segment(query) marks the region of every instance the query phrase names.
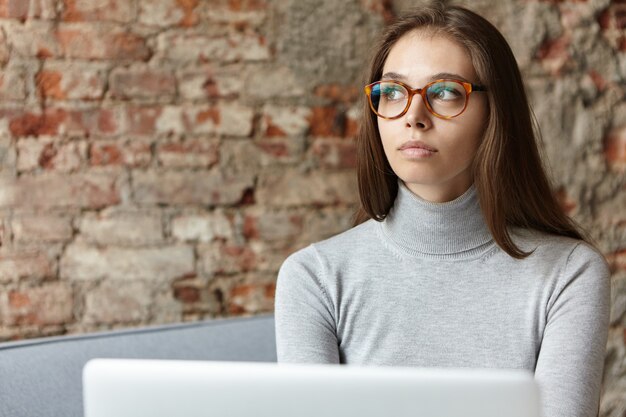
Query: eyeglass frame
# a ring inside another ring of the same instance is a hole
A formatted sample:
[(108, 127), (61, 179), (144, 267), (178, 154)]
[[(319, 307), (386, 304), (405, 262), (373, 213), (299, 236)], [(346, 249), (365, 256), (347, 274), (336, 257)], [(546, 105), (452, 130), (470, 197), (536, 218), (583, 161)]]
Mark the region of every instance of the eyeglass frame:
[[(364, 87), (368, 100), (369, 105), (371, 109), (377, 116), (387, 120), (394, 120), (404, 116), (410, 107), (414, 95), (419, 94), (422, 98), (425, 105), (429, 112), (435, 116), (442, 119), (449, 119), (460, 116), (466, 109), (469, 102), (471, 93), (475, 91), (479, 92), (483, 92), (487, 91), (486, 87), (461, 80), (455, 79), (438, 79), (428, 83), (421, 88), (416, 88), (414, 89), (405, 83), (397, 80), (379, 80), (367, 85)], [(455, 82), (461, 84), (464, 88), (466, 95), (465, 104), (462, 110), (458, 114), (451, 116), (440, 115), (433, 110), (426, 96), (426, 92), (430, 86), (440, 82)], [(409, 95), (405, 109), (398, 115), (391, 117), (386, 117), (379, 114), (373, 105), (371, 97), (372, 88), (376, 84), (382, 83), (387, 82), (398, 84), (407, 89)]]

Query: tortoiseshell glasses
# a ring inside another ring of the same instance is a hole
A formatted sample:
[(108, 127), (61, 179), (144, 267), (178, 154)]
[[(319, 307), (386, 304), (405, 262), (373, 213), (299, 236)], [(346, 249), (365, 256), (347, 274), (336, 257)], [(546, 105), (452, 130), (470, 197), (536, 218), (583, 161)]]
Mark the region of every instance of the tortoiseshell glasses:
[(487, 91), (482, 86), (454, 79), (440, 79), (431, 82), (420, 88), (413, 89), (402, 82), (393, 80), (378, 81), (364, 87), (370, 107), (375, 114), (384, 119), (396, 119), (402, 116), (408, 111), (414, 95), (420, 94), (427, 108), (434, 116), (444, 119), (449, 119), (460, 115), (467, 108), (470, 94), (475, 91)]

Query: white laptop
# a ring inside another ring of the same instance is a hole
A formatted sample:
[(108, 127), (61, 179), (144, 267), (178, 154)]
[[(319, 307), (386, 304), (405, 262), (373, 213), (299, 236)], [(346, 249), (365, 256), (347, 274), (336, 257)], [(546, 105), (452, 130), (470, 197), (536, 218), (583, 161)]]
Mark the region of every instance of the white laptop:
[(539, 391), (531, 371), (521, 370), (453, 368), (379, 367), (372, 366), (200, 361), (160, 360), (92, 359), (83, 368), (83, 386), (85, 417), (340, 417), (539, 417)]

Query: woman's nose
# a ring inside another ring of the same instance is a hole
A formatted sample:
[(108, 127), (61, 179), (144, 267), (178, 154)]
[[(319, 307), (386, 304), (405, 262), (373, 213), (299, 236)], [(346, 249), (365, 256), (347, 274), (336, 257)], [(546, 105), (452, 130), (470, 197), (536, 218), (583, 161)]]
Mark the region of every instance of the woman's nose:
[(432, 116), (428, 109), (424, 100), (420, 94), (413, 95), (413, 97), (409, 108), (405, 116), (406, 122), (406, 126), (410, 128), (424, 129), (428, 128), (432, 125), (431, 116)]

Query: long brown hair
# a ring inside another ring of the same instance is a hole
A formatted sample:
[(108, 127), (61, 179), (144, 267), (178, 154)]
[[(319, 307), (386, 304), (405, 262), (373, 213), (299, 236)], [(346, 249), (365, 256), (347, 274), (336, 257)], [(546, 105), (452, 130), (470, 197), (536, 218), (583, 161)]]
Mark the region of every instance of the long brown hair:
[[(573, 221), (563, 211), (552, 192), (537, 146), (538, 129), (527, 99), (521, 75), (512, 51), (501, 33), (488, 21), (474, 12), (459, 6), (449, 6), (437, 1), (403, 16), (387, 27), (375, 52), (370, 67), (367, 84), (379, 80), (390, 49), (403, 35), (416, 30), (423, 30), (447, 37), (464, 47), (468, 52), (481, 84), (487, 87), (489, 114), (483, 140), (478, 149), (473, 163), (474, 183), (478, 192), (481, 210), (495, 242), (511, 256), (520, 259), (531, 254), (514, 245), (508, 226), (527, 228), (588, 241)], [(357, 178), (361, 205), (353, 217), (353, 227), (369, 219), (383, 221), (388, 214), (398, 193), (398, 178), (392, 169), (384, 153), (375, 115), (369, 109), (367, 100), (363, 100), (363, 115), (357, 139)]]

